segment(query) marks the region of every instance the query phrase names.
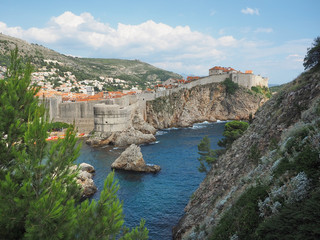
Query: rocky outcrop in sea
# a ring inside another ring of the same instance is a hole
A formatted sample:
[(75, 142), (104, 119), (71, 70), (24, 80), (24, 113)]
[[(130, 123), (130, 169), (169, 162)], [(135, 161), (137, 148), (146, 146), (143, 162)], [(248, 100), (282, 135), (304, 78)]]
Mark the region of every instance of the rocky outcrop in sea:
[(112, 163), (111, 168), (113, 169), (131, 171), (139, 172), (154, 173), (159, 172), (161, 168), (157, 165), (146, 164), (143, 158), (140, 147), (134, 144), (132, 144)]

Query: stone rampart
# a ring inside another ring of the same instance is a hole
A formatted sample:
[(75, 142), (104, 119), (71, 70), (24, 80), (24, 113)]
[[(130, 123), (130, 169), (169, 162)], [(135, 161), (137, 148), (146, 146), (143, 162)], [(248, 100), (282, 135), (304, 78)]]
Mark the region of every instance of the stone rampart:
[(146, 102), (154, 100), (157, 98), (167, 96), (184, 89), (190, 89), (196, 86), (221, 82), (228, 78), (242, 86), (249, 89), (253, 86), (268, 86), (268, 79), (257, 75), (234, 72), (233, 73), (219, 74), (215, 74), (204, 77), (186, 84), (182, 84), (176, 88), (164, 90), (157, 90), (152, 93), (144, 93), (136, 95), (127, 95), (120, 98), (106, 99), (98, 101), (76, 102), (62, 102), (61, 97), (57, 97), (48, 99), (46, 104), (49, 109), (50, 119), (53, 121), (60, 121), (70, 123), (75, 122), (76, 126), (80, 130), (87, 132), (94, 130), (98, 132), (110, 132), (121, 131), (127, 128), (129, 125), (133, 112), (138, 110), (142, 115), (145, 120), (146, 118)]
[(119, 131), (122, 131), (128, 128), (130, 123), (131, 109), (127, 107), (123, 108), (116, 104), (115, 105), (97, 104), (93, 107), (94, 113), (94, 128), (95, 132), (104, 132), (111, 133)]

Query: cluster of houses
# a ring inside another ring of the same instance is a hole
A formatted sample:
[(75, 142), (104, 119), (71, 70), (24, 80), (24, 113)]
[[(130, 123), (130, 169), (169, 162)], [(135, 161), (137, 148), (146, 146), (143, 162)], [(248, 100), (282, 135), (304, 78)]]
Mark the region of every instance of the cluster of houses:
[(105, 83), (114, 84), (117, 86), (125, 87), (129, 87), (124, 80), (107, 77), (99, 77), (100, 81), (95, 79), (89, 80), (78, 81), (76, 77), (70, 72), (65, 72), (58, 74), (58, 69), (54, 68), (54, 67), (49, 70), (48, 71), (46, 67), (42, 67), (38, 72), (32, 72), (32, 81), (45, 90), (52, 90), (60, 92), (77, 92), (84, 93), (89, 95), (93, 95), (93, 89), (98, 89), (102, 91)]

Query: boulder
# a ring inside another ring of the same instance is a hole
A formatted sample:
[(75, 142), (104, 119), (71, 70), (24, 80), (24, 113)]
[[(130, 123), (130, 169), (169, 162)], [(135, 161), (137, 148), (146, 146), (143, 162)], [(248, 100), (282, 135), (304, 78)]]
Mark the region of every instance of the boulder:
[[(92, 165), (85, 163), (81, 163), (79, 166), (79, 172), (76, 178), (76, 182), (81, 186), (82, 192), (82, 197), (89, 197), (93, 195), (97, 190), (97, 188), (92, 178), (95, 171), (94, 167)], [(71, 171), (75, 171), (77, 168), (76, 164), (75, 166), (70, 167)]]
[(83, 171), (90, 173), (94, 173), (95, 171), (94, 167), (92, 165), (85, 163), (81, 163), (79, 166), (80, 170)]
[(125, 131), (115, 133), (113, 141), (114, 145), (118, 147), (124, 147), (128, 146), (132, 144), (141, 145), (139, 144), (150, 143), (156, 141), (156, 139), (154, 135), (152, 134), (145, 134), (137, 130), (132, 127), (131, 127)]
[(143, 172), (157, 173), (161, 169), (159, 165), (146, 164), (143, 158), (140, 147), (134, 144), (132, 144), (112, 163), (111, 168), (114, 169), (130, 171)]
[(155, 134), (157, 130), (150, 124), (146, 122), (143, 118), (142, 114), (137, 111), (135, 111), (135, 113), (132, 119), (132, 124), (133, 128), (145, 134)]

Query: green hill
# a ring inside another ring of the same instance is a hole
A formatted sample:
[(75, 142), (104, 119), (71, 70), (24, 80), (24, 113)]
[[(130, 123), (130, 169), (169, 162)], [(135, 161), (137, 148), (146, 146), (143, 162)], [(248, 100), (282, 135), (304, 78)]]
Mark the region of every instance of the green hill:
[[(157, 81), (163, 81), (169, 78), (182, 78), (179, 74), (167, 71), (137, 60), (108, 59), (92, 58), (81, 58), (64, 55), (40, 45), (26, 42), (26, 41), (2, 34), (0, 34), (0, 66), (8, 66), (9, 60), (10, 50), (14, 49), (16, 45), (19, 49), (19, 52), (23, 59), (30, 57), (32, 63), (36, 66), (36, 70), (42, 68), (40, 67), (51, 65), (63, 72), (70, 71), (76, 76), (78, 80), (91, 79), (99, 79), (100, 76), (107, 77), (118, 78), (130, 82), (130, 86), (137, 85), (144, 87), (152, 85)], [(63, 64), (57, 64), (43, 60), (50, 60), (57, 61)]]

